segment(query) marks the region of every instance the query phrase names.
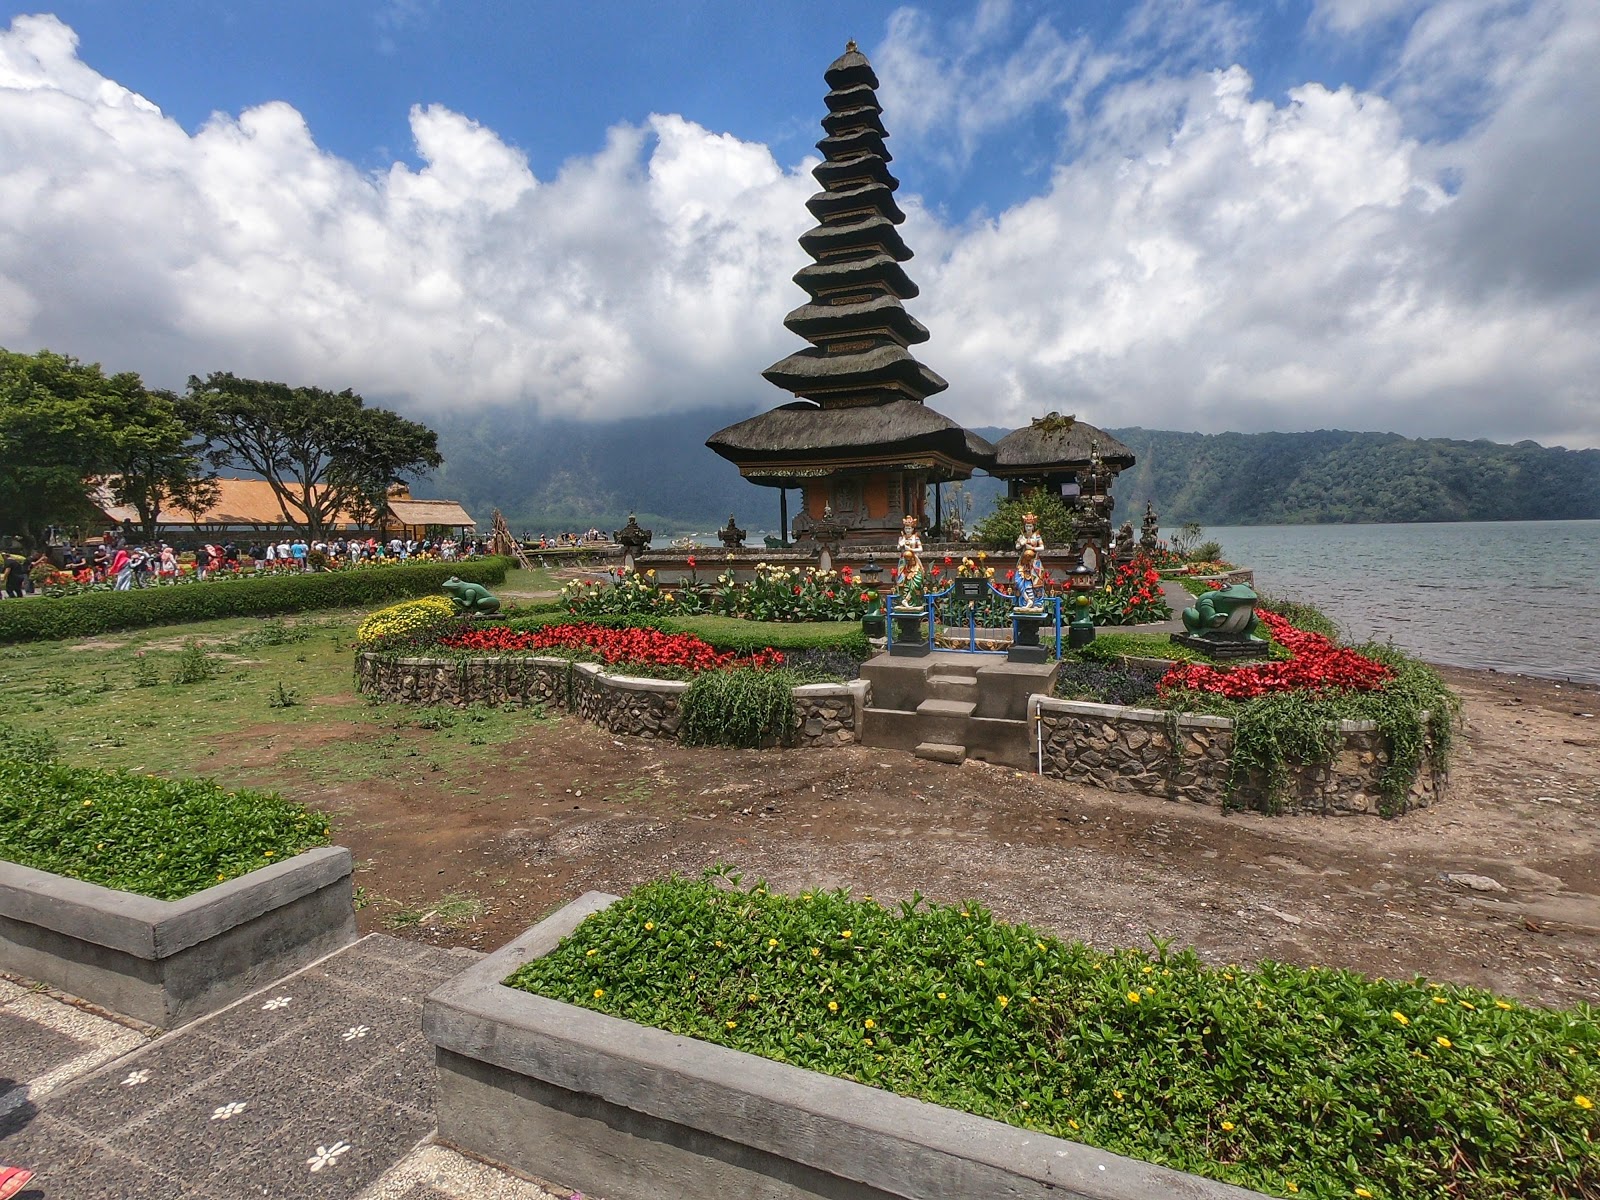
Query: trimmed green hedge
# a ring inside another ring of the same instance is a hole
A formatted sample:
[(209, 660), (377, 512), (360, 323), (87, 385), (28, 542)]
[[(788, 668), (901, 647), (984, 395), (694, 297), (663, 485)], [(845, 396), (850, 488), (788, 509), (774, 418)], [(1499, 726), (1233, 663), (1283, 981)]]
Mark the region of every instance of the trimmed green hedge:
[(198, 583), (116, 592), (95, 592), (0, 603), (0, 643), (61, 639), (135, 628), (246, 616), (261, 616), (330, 608), (369, 606), (439, 592), (444, 581), (452, 576), (489, 586), (503, 582), (510, 558), (486, 557), (447, 563), (430, 563)]
[(629, 615), (574, 616), (564, 611), (555, 613), (524, 613), (506, 622), (512, 629), (531, 630), (546, 626), (580, 622), (609, 627), (651, 628), (667, 633), (692, 633), (717, 649), (746, 655), (768, 647), (785, 653), (817, 649), (839, 650), (861, 661), (871, 656), (870, 643), (858, 622), (759, 622), (729, 617), (706, 615), (682, 617)]
[(69, 767), (38, 761), (0, 760), (0, 858), (36, 869), (158, 899), (175, 900), (330, 842), (328, 817), (270, 793), (226, 790), (210, 779), (169, 780), (146, 775)]

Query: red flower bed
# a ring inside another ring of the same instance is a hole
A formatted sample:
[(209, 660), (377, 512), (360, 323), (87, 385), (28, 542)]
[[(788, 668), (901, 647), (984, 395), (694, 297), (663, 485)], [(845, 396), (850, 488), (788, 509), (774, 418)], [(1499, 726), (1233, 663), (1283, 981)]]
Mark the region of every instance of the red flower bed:
[(615, 628), (583, 623), (546, 626), (532, 631), (518, 631), (501, 626), (470, 629), (441, 639), (441, 645), (454, 649), (500, 653), (560, 649), (579, 649), (592, 651), (607, 663), (638, 663), (679, 667), (694, 672), (737, 666), (768, 668), (783, 665), (783, 653), (768, 648), (743, 657), (732, 652), (720, 652), (693, 634), (671, 634), (647, 628)]
[(1279, 614), (1257, 609), (1257, 616), (1271, 630), (1273, 637), (1291, 653), (1291, 659), (1223, 670), (1205, 664), (1182, 664), (1174, 666), (1158, 683), (1158, 691), (1183, 688), (1214, 693), (1233, 699), (1251, 699), (1267, 693), (1299, 689), (1369, 691), (1378, 689), (1393, 675), (1389, 668), (1348, 648), (1338, 646), (1323, 635), (1299, 629)]

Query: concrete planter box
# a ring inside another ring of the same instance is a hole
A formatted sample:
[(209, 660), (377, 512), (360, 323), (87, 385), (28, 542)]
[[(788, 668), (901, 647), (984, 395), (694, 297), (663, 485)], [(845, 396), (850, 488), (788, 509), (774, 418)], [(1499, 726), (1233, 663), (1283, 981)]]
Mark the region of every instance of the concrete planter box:
[(424, 1030), (437, 1049), (440, 1137), (475, 1154), (614, 1200), (656, 1200), (662, 1196), (737, 1197), (755, 1200), (984, 1197), (1096, 1200), (1242, 1200), (1256, 1193), (676, 1035), (505, 987), (501, 981), (525, 963), (550, 951), (588, 915), (614, 902), (613, 896), (589, 892), (434, 992), (425, 1003)]
[(350, 851), (342, 847), (322, 847), (176, 901), (157, 900), (0, 861), (0, 970), (45, 982), (95, 1004), (161, 1028), (173, 1028), (219, 1008), (355, 940)]

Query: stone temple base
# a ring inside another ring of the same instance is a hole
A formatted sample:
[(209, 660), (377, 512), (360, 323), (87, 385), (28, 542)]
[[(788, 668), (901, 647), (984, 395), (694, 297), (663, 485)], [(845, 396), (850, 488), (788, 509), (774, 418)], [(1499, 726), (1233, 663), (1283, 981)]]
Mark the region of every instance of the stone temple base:
[(1270, 651), (1269, 642), (1252, 638), (1245, 640), (1175, 632), (1170, 635), (1170, 640), (1174, 643), (1198, 650), (1218, 660), (1239, 660), (1268, 658)]

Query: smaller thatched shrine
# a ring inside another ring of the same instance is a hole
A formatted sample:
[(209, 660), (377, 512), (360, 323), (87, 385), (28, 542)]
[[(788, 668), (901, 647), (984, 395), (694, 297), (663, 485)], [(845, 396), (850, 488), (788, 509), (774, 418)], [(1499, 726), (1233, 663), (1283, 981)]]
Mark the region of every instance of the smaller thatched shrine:
[(1041, 490), (1072, 499), (1079, 496), (1090, 472), (1109, 472), (1110, 478), (1135, 464), (1134, 452), (1115, 437), (1070, 415), (1053, 412), (1032, 421), (1030, 426), (1011, 432), (996, 442), (994, 464), (989, 469), (990, 475), (1007, 480), (1007, 497), (1014, 499), (1028, 492)]

